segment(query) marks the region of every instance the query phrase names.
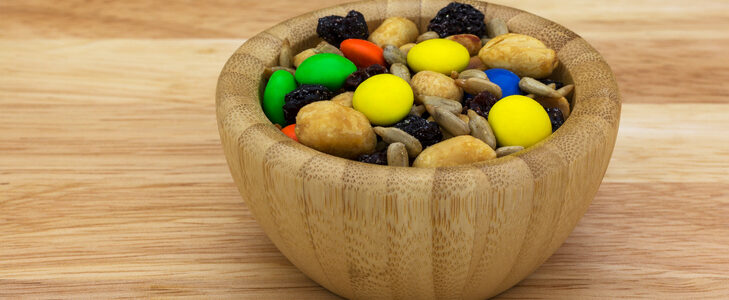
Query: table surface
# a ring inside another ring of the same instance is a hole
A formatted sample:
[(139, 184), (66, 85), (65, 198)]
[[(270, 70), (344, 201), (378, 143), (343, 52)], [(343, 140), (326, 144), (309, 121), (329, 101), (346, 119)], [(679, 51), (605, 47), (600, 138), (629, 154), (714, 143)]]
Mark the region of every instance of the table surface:
[[(331, 299), (338, 298), (307, 278), (280, 254), (258, 226), (233, 185), (219, 142), (214, 110), (214, 93), (217, 76), (226, 59), (248, 37), (286, 18), (341, 2), (336, 0), (297, 1), (273, 0), (207, 1), (193, 5), (190, 1), (35, 1), (0, 1), (0, 298), (26, 295), (40, 298), (198, 296), (255, 299)], [(617, 75), (624, 101), (621, 125), (613, 157), (598, 194), (589, 210), (562, 247), (540, 269), (499, 298), (558, 298), (615, 297), (646, 298), (729, 297), (729, 84), (729, 29), (729, 1), (700, 0), (592, 1), (564, 0), (503, 0), (495, 2), (525, 9), (558, 22), (580, 34), (603, 54)]]

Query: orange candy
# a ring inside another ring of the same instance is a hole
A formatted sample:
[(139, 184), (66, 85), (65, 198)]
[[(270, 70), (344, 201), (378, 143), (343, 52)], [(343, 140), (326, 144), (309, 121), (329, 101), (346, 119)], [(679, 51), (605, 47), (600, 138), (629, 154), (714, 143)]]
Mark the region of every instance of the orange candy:
[(297, 142), (298, 142), (298, 138), (296, 136), (295, 132), (295, 128), (296, 124), (291, 124), (281, 129), (282, 132), (289, 137)]
[(374, 64), (379, 64), (383, 66), (386, 66), (385, 60), (383, 54), (383, 49), (373, 43), (366, 40), (356, 39), (347, 39), (341, 42), (340, 49), (346, 58), (350, 60), (359, 68), (364, 68)]

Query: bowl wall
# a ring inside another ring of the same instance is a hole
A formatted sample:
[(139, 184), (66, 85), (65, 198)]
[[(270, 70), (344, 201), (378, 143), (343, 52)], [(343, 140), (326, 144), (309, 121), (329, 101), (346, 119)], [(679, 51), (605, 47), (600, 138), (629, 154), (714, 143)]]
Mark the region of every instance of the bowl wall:
[(343, 15), (353, 9), (362, 12), (372, 30), (390, 15), (407, 17), (419, 24), (421, 32), (439, 9), (450, 1), (410, 0), (381, 0), (350, 3), (317, 11), (285, 21), (251, 38), (232, 55), (220, 75), (217, 92), (217, 118), (222, 142), (231, 173), (241, 195), (268, 236), (283, 254), (306, 275), (334, 293), (352, 299), (480, 299), (498, 294), (517, 283), (536, 269), (562, 244), (586, 210), (598, 190), (612, 153), (618, 128), (621, 102), (616, 82), (608, 65), (592, 47), (576, 34), (553, 22), (519, 10), (479, 1), (464, 1), (484, 12), (487, 20), (496, 17), (506, 20), (510, 31), (535, 36), (557, 51), (560, 64), (552, 78), (575, 84), (572, 114), (561, 128), (542, 142), (518, 154), (472, 165), (432, 169), (399, 168), (370, 165), (331, 156), (298, 144), (284, 135), (266, 119), (259, 102), (264, 87), (263, 74), (265, 66), (275, 66), (282, 41), (288, 39), (296, 52), (314, 46), (318, 40), (315, 31), (318, 18), (329, 15)]

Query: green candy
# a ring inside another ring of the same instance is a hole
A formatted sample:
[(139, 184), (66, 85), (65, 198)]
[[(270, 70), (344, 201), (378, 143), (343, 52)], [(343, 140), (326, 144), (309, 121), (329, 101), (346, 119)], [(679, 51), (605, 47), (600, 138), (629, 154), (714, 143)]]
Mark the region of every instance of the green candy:
[(317, 84), (322, 85), (333, 91), (339, 90), (349, 75), (357, 70), (355, 64), (343, 57), (335, 54), (327, 53), (321, 53), (312, 56), (303, 61), (296, 70), (295, 75), (296, 81), (302, 84)]
[(285, 70), (278, 70), (272, 74), (264, 90), (263, 103), (263, 109), (265, 114), (271, 122), (276, 123), (282, 126), (287, 125), (284, 118), (283, 107), (286, 94), (296, 89), (297, 85), (293, 75)]

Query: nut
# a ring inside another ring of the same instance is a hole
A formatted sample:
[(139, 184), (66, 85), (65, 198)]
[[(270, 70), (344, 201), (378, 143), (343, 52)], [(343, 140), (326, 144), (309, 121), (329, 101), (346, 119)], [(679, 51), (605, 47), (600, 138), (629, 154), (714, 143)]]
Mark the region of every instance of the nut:
[(345, 92), (335, 96), (335, 97), (330, 100), (333, 102), (339, 104), (343, 106), (351, 108), (353, 107), (352, 102), (354, 92), (348, 91), (350, 92)]
[(426, 40), (440, 38), (439, 34), (433, 31), (428, 31), (420, 35), (416, 38), (416, 43), (420, 43)]
[(417, 73), (412, 77), (411, 82), (415, 96), (417, 94), (416, 101), (423, 96), (437, 96), (461, 102), (460, 101), (463, 95), (463, 91), (460, 87), (456, 85), (453, 79), (440, 73), (431, 71), (422, 71)]
[(475, 137), (489, 145), (492, 149), (496, 148), (496, 139), (490, 126), (487, 120), (483, 117), (479, 115), (474, 111), (469, 109), (467, 113), (470, 120), (468, 124), (470, 129), (470, 134)]
[(384, 46), (383, 53), (385, 59), (387, 63), (391, 65), (397, 63), (403, 64), (407, 64), (407, 60), (406, 57), (399, 48), (393, 45), (389, 44), (388, 44)]
[(458, 79), (479, 78), (486, 80), (488, 80), (488, 78), (483, 70), (475, 69), (467, 69), (459, 73), (458, 78)]
[(483, 71), (487, 69), (487, 67), (486, 67), (478, 56), (473, 56), (469, 61), (469, 63), (466, 69), (477, 69)]
[(375, 149), (377, 139), (367, 118), (361, 112), (335, 103), (331, 101), (317, 101), (303, 107), (297, 114), (295, 132), (299, 142), (320, 151), (337, 156), (353, 159), (360, 155), (372, 153)]
[(481, 48), (481, 40), (479, 37), (472, 34), (457, 34), (459, 35), (454, 35), (446, 37), (446, 39), (452, 40), (464, 46), (468, 51), (470, 56), (476, 55)]
[(389, 166), (393, 166), (408, 167), (409, 165), (409, 159), (407, 151), (404, 144), (399, 142), (396, 142), (389, 145), (387, 149), (387, 162)]
[(344, 56), (343, 52), (336, 47), (332, 45), (325, 41), (321, 41), (316, 47), (315, 49), (320, 53), (327, 53), (336, 54), (342, 56)]
[(508, 155), (524, 150), (524, 146), (505, 146), (503, 147), (499, 147), (499, 148), (495, 150), (497, 157), (502, 157)]
[(453, 166), (483, 161), (495, 158), (496, 154), (492, 148), (482, 141), (469, 135), (462, 135), (442, 141), (427, 148), (417, 157), (413, 163), (413, 167), (427, 168), (428, 167), (438, 167)]
[(411, 79), (410, 72), (408, 68), (405, 64), (401, 63), (395, 63), (390, 66), (390, 73), (401, 78), (406, 81), (406, 82), (411, 83)]
[(400, 17), (391, 17), (384, 20), (381, 25), (372, 32), (369, 37), (369, 41), (370, 41), (381, 47), (387, 44), (391, 44), (399, 47), (405, 44), (415, 41), (419, 32), (416, 24), (408, 19)]
[(456, 79), (455, 84), (464, 89), (464, 91), (470, 94), (475, 95), (479, 94), (480, 92), (487, 91), (492, 94), (498, 99), (500, 99), (502, 95), (502, 92), (500, 87), (494, 83), (484, 79), (480, 78), (470, 78), (466, 79)]
[(487, 33), (488, 37), (493, 38), (500, 35), (504, 34), (509, 33), (507, 25), (502, 19), (496, 18), (492, 18), (487, 25)]
[(435, 112), (435, 108), (442, 108), (454, 114), (460, 114), (462, 110), (462, 106), (461, 103), (450, 99), (443, 98), (436, 96), (422, 96), (421, 99), (425, 106), (425, 108), (432, 116)]
[(319, 53), (318, 50), (314, 49), (315, 48), (311, 48), (303, 51), (294, 56), (293, 61), (294, 66), (297, 67), (305, 60), (310, 57), (314, 55)]
[(563, 97), (560, 93), (552, 88), (537, 80), (529, 77), (523, 77), (519, 82), (519, 87), (522, 91), (539, 96), (556, 98)]
[(399, 142), (404, 144), (407, 150), (409, 157), (416, 157), (422, 150), (422, 144), (416, 138), (404, 131), (398, 128), (392, 127), (378, 127), (380, 126), (374, 128), (374, 132), (381, 137), (387, 143), (394, 143)]
[(282, 45), (279, 56), (279, 66), (288, 68), (293, 67), (293, 51), (290, 46), (288, 39), (285, 39)]
[(463, 120), (457, 115), (441, 107), (435, 107), (434, 110), (434, 114), (432, 115), (435, 121), (447, 131), (455, 136), (466, 135), (470, 133), (470, 129), (467, 122)]
[(504, 68), (512, 71), (521, 77), (525, 76), (539, 79), (549, 76), (556, 67), (558, 63), (555, 51), (546, 47), (542, 42), (535, 38), (521, 34), (507, 33), (498, 36), (492, 39), (480, 50), (478, 55), (486, 66), (490, 68)]
[(535, 100), (540, 103), (543, 107), (548, 108), (559, 108), (563, 115), (564, 119), (567, 119), (571, 111), (570, 110), (569, 102), (567, 101), (565, 97), (554, 98), (546, 97), (536, 97)]
[(415, 46), (417, 44), (413, 43), (408, 43), (399, 47), (399, 48), (406, 57), (411, 48)]

